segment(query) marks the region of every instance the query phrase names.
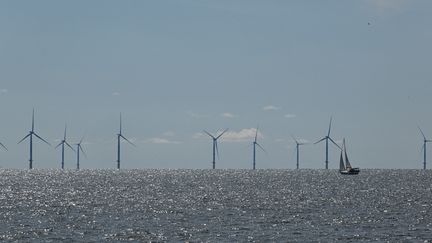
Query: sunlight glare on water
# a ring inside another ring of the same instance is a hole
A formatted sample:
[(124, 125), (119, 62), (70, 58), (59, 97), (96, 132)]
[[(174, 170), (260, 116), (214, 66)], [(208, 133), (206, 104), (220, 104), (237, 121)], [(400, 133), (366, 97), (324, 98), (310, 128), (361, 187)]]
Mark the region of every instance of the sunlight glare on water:
[(314, 240), (333, 241), (362, 241), (403, 240), (422, 241), (432, 238), (432, 213), (431, 172), (415, 170), (365, 170), (356, 176), (343, 176), (334, 170), (256, 170), (84, 170), (80, 171), (38, 170), (27, 171), (19, 170), (0, 170), (0, 239), (16, 241), (30, 240), (57, 241), (61, 240), (90, 241), (112, 240), (163, 241), (310, 241)]

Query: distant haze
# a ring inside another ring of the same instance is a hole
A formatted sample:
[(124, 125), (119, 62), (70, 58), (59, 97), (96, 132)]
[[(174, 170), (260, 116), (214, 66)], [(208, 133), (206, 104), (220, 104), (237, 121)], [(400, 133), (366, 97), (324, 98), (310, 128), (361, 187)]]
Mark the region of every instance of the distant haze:
[[(421, 126), (426, 135), (432, 140), (432, 64), (432, 1), (412, 0), (304, 1), (207, 1), (185, 0), (178, 1), (0, 1), (0, 142), (8, 146), (8, 152), (0, 150), (0, 166), (4, 168), (28, 168), (29, 150), (27, 141), (16, 145), (31, 129), (31, 110), (35, 108), (35, 131), (54, 146), (62, 140), (64, 125), (68, 123), (68, 142), (74, 144), (84, 136), (83, 148), (89, 156), (81, 158), (81, 168), (116, 168), (116, 141), (120, 111), (123, 117), (123, 134), (137, 146), (122, 145), (122, 168), (211, 168), (212, 140), (201, 133), (204, 129), (213, 133), (229, 127), (229, 132), (219, 142), (220, 159), (216, 161), (216, 168), (252, 168), (252, 144), (256, 126), (260, 127), (259, 142), (269, 154), (257, 150), (257, 168), (296, 168), (295, 145), (291, 135), (303, 142), (315, 142), (327, 134), (329, 118), (333, 115), (332, 138), (339, 143), (346, 137), (348, 152), (353, 165), (362, 168), (422, 168), (422, 137), (416, 126)], [(61, 151), (34, 140), (34, 168), (60, 168)], [(325, 143), (301, 146), (300, 168), (325, 168)], [(338, 168), (338, 149), (330, 144), (330, 168)], [(67, 149), (65, 168), (75, 168), (75, 154)], [(429, 155), (432, 167), (432, 144)]]

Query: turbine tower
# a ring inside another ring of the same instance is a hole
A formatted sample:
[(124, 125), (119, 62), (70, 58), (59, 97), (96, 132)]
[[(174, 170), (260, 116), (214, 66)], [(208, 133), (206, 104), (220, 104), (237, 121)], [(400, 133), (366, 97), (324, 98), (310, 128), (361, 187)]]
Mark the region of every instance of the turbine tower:
[(420, 127), (418, 127), (423, 137), (423, 145), (422, 147), (424, 155), (423, 153), (424, 160), (423, 163), (423, 169), (426, 170), (426, 160), (427, 162), (426, 158), (427, 152), (426, 153), (427, 144), (428, 142), (432, 142), (432, 140), (430, 140), (426, 139), (426, 137)]
[(30, 154), (29, 165), (29, 169), (32, 169), (33, 167), (33, 136), (34, 136), (41, 140), (47, 144), (51, 146), (50, 143), (49, 143), (34, 132), (34, 110), (33, 108), (32, 119), (32, 128), (30, 132), (22, 139), (18, 142), (18, 144), (25, 140), (25, 139), (29, 137), (30, 142)]
[(77, 147), (76, 151), (77, 153), (77, 170), (81, 169), (80, 168), (80, 150), (84, 155), (85, 157), (86, 155), (86, 154), (83, 149), (81, 145), (82, 142), (84, 138), (84, 136), (80, 141), (79, 143), (75, 144)]
[(256, 146), (257, 146), (266, 153), (267, 153), (263, 147), (257, 142), (258, 130), (258, 126), (256, 130), (255, 138), (252, 144), (253, 144), (253, 170), (257, 169), (256, 168)]
[(64, 136), (63, 140), (54, 148), (58, 148), (61, 144), (62, 148), (61, 167), (61, 169), (64, 169), (64, 152), (65, 144), (72, 150), (75, 152), (75, 151), (72, 147), (66, 140), (66, 131), (67, 127), (65, 124)]
[(120, 112), (120, 126), (119, 133), (117, 135), (117, 169), (120, 169), (120, 158), (121, 150), (120, 143), (121, 138), (122, 138), (126, 141), (132, 145), (136, 147), (136, 145), (131, 142), (125, 137), (122, 134), (122, 117)]
[(217, 141), (228, 129), (225, 129), (221, 134), (216, 137), (211, 134), (208, 132), (204, 130), (204, 132), (212, 138), (213, 142), (213, 169), (215, 169), (216, 157), (216, 152), (218, 157), (219, 157), (219, 155)]
[(328, 154), (329, 144), (329, 140), (340, 149), (342, 149), (330, 136), (332, 121), (332, 117), (331, 117), (328, 131), (327, 135), (320, 140), (314, 143), (315, 144), (320, 143), (320, 142), (325, 140), (326, 142), (326, 154), (325, 169), (328, 169)]
[(303, 145), (306, 145), (306, 143), (302, 143), (297, 140), (296, 139), (293, 135), (292, 137), (296, 144), (296, 168), (299, 169), (299, 147)]

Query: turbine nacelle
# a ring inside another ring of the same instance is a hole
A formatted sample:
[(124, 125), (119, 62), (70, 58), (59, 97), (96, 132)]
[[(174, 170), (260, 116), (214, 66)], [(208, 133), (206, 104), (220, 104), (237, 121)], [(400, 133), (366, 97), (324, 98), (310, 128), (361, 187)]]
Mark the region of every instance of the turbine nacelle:
[(313, 144), (317, 144), (325, 140), (326, 142), (326, 162), (325, 160), (326, 165), (326, 169), (328, 169), (328, 142), (329, 140), (341, 150), (343, 149), (330, 137), (330, 136), (332, 124), (332, 118), (331, 116), (330, 121), (327, 135), (318, 141)]
[(252, 144), (254, 145), (252, 146), (257, 146), (263, 151), (267, 154), (267, 151), (257, 142), (258, 132), (259, 126), (257, 126), (255, 135), (254, 140)]
[(219, 159), (219, 156), (218, 145), (217, 140), (229, 129), (225, 129), (222, 133), (217, 136), (214, 136), (210, 133), (205, 130), (202, 131), (212, 138), (213, 146), (213, 169), (215, 169), (215, 163), (216, 161), (215, 156), (216, 154)]
[(80, 150), (84, 155), (86, 158), (87, 156), (82, 147), (81, 144), (84, 138), (83, 136), (80, 141), (78, 141), (80, 142), (73, 145), (77, 146), (77, 150), (76, 151), (77, 155), (76, 159), (77, 157), (77, 170), (81, 169), (80, 168)]
[(432, 142), (432, 140), (427, 139), (421, 128), (418, 125), (418, 128), (423, 138), (423, 144), (422, 148), (423, 156), (423, 169), (426, 169), (427, 155), (427, 151), (426, 147), (428, 142)]
[(261, 150), (267, 154), (267, 152), (259, 143), (255, 142), (252, 144), (258, 146)]
[(32, 163), (33, 161), (33, 142), (32, 137), (33, 135), (47, 144), (51, 146), (52, 145), (34, 132), (34, 110), (33, 108), (32, 117), (32, 125), (31, 129), (27, 135), (18, 142), (19, 145), (22, 141), (23, 141), (29, 137), (30, 137), (30, 156), (29, 163), (30, 161), (29, 168), (32, 169), (33, 167)]
[(120, 138), (124, 139), (126, 141), (130, 144), (136, 147), (136, 145), (130, 141), (124, 136), (123, 137), (122, 130), (122, 115), (120, 112), (119, 127), (119, 133), (117, 135), (117, 140), (117, 169), (120, 169), (120, 156), (121, 152), (120, 147)]
[(419, 131), (420, 131), (422, 136), (423, 136), (423, 142), (426, 143), (432, 142), (432, 140), (426, 138), (425, 134), (423, 132), (420, 127), (418, 127)]

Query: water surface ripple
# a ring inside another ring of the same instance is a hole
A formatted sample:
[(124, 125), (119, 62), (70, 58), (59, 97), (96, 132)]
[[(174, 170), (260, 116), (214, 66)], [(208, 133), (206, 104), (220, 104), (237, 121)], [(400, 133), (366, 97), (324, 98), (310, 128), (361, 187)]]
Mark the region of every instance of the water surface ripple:
[(208, 241), (212, 242), (255, 241), (315, 241), (334, 242), (385, 241), (423, 241), (432, 239), (432, 185), (432, 171), (408, 170), (363, 170), (358, 176), (341, 176), (334, 170), (255, 170), (84, 170), (80, 171), (38, 170), (0, 170), (0, 241), (52, 241), (69, 240), (86, 242), (113, 241)]

